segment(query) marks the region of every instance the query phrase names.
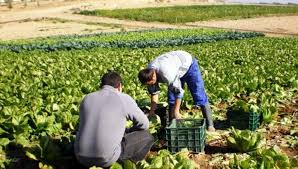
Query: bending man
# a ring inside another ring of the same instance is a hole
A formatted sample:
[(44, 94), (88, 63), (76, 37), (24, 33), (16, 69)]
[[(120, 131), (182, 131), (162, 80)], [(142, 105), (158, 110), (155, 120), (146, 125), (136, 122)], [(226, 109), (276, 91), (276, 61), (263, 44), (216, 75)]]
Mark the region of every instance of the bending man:
[(213, 131), (215, 130), (212, 119), (211, 111), (208, 99), (204, 87), (204, 85), (199, 67), (197, 60), (188, 53), (184, 51), (172, 51), (159, 56), (149, 64), (147, 68), (140, 71), (138, 77), (142, 84), (148, 85), (148, 90), (151, 95), (151, 104), (150, 115), (153, 115), (158, 101), (158, 95), (160, 91), (159, 83), (166, 83), (168, 86), (168, 101), (169, 105), (170, 119), (177, 118), (181, 118), (180, 109), (181, 102), (184, 92), (183, 87), (186, 82), (191, 93), (195, 105), (201, 108), (204, 117), (207, 121), (208, 130)]

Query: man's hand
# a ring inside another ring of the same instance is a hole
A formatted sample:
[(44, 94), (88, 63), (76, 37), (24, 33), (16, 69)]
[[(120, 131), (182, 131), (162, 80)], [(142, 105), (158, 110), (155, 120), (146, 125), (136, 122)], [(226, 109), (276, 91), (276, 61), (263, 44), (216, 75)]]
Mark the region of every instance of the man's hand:
[(172, 119), (181, 119), (182, 117), (180, 113), (180, 111), (181, 99), (176, 99), (175, 103), (172, 109), (171, 108), (170, 117)]
[(149, 117), (154, 116), (155, 116), (155, 111), (154, 110), (150, 110), (148, 115)]
[(181, 112), (175, 112), (175, 119), (181, 119), (182, 117), (180, 113)]
[(179, 109), (174, 107), (173, 111), (171, 113), (173, 119), (181, 119), (182, 117), (180, 113), (180, 110)]

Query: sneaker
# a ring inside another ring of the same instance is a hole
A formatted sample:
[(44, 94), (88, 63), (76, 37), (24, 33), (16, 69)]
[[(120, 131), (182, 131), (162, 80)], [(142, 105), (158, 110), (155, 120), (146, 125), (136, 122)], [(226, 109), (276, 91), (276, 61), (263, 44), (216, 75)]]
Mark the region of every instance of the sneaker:
[(216, 131), (214, 127), (213, 126), (209, 126), (208, 128), (208, 132), (215, 132)]

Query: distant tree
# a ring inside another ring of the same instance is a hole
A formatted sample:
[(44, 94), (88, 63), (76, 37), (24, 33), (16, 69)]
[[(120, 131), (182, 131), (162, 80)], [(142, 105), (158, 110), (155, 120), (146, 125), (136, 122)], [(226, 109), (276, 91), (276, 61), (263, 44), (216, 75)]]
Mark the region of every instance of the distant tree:
[(7, 2), (8, 9), (9, 7), (10, 9), (13, 7), (12, 4), (13, 0), (9, 0), (5, 1)]
[(36, 2), (38, 7), (39, 5), (40, 7), (40, 1), (38, 0), (31, 0), (31, 2)]
[(27, 0), (21, 0), (24, 2), (24, 6), (27, 7)]

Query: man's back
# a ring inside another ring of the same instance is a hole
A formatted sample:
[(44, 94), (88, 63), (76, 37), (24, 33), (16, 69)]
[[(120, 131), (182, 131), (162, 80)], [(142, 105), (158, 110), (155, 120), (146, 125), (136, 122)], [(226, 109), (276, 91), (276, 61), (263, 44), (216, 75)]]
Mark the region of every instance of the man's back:
[(137, 119), (140, 123), (140, 127), (145, 129), (148, 128), (148, 121), (143, 113), (136, 105), (132, 98), (129, 96), (116, 91), (112, 86), (105, 85), (101, 90), (87, 95), (82, 102), (80, 108), (80, 127), (77, 136), (75, 146), (75, 154), (84, 157), (96, 157), (102, 159), (102, 166), (108, 165), (112, 162), (114, 162), (119, 158), (121, 151), (121, 141), (125, 131), (126, 118), (132, 118)]
[(161, 78), (162, 82), (164, 82), (170, 84), (174, 82), (177, 77), (177, 75), (180, 79), (187, 71), (192, 62), (192, 56), (188, 53), (184, 51), (178, 51), (173, 51), (165, 53), (159, 56), (148, 65), (148, 69), (149, 68), (155, 69)]

